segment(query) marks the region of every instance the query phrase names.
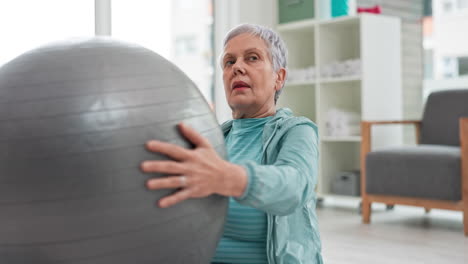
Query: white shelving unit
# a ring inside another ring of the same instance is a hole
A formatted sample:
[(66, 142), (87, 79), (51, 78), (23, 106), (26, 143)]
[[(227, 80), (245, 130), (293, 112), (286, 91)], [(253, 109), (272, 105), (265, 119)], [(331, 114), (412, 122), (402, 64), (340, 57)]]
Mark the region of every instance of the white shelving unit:
[[(336, 137), (327, 135), (326, 124), (326, 113), (330, 110), (336, 108), (352, 112), (358, 113), (362, 120), (398, 120), (402, 118), (402, 104), (400, 22), (398, 18), (369, 14), (362, 14), (357, 16), (332, 19), (323, 21), (307, 20), (278, 25), (277, 29), (287, 44), (289, 53), (289, 63), (288, 68), (293, 69), (315, 67), (315, 79), (291, 83), (286, 83), (284, 93), (279, 97), (278, 105), (291, 108), (296, 114), (308, 117), (318, 125), (320, 136), (320, 152), (318, 190), (319, 196), (323, 197), (331, 194), (330, 189), (332, 179), (341, 172), (360, 169), (360, 135), (353, 135)], [(361, 65), (361, 75), (321, 78), (321, 68), (332, 63), (353, 59), (360, 59)], [(398, 127), (388, 127), (384, 129), (377, 127), (373, 132), (372, 144), (375, 148), (402, 143), (402, 129)]]

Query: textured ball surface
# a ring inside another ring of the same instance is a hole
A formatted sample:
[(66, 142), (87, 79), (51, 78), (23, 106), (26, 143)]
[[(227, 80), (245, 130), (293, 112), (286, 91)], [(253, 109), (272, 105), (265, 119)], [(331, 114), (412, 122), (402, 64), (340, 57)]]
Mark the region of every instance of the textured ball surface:
[(148, 152), (143, 145), (147, 140), (156, 139), (187, 147), (192, 147), (177, 131), (176, 124), (183, 121), (208, 138), (221, 156), (225, 155), (222, 133), (208, 105), (192, 81), (171, 63), (148, 49), (106, 38), (93, 38), (57, 42), (25, 53), (0, 68), (0, 263), (18, 264), (29, 263), (41, 264), (62, 263), (84, 264), (209, 263), (221, 235), (227, 208), (227, 198), (215, 195), (201, 199), (193, 199), (163, 210), (155, 205), (158, 200), (176, 190), (150, 191), (145, 188), (147, 178), (164, 176), (144, 174), (138, 168), (143, 160), (167, 159), (161, 155)]

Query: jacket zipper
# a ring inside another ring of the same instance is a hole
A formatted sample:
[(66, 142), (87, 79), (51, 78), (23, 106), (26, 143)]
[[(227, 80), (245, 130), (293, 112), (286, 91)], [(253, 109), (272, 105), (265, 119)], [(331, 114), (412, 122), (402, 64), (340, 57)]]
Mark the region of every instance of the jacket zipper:
[[(275, 219), (275, 217), (271, 215), (267, 214), (267, 248), (266, 246), (267, 259), (269, 264), (276, 264), (275, 256), (274, 255), (273, 250), (274, 246), (271, 237), (273, 234), (273, 226)], [(263, 160), (262, 164), (266, 162), (266, 151), (267, 147), (273, 138), (278, 128), (278, 123), (276, 123), (273, 132), (266, 142), (263, 147)]]

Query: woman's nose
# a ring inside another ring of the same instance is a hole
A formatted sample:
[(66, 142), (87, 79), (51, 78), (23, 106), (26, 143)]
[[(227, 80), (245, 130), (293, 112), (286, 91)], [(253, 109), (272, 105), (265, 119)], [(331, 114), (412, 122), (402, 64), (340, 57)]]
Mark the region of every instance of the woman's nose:
[(241, 60), (237, 60), (233, 66), (234, 75), (235, 74), (245, 74), (245, 69), (242, 61)]

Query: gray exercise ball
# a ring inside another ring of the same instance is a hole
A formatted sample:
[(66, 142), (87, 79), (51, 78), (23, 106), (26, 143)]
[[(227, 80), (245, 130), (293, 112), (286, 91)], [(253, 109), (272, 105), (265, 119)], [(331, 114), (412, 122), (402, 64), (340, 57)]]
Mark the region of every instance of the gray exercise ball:
[(0, 68), (0, 263), (17, 264), (31, 263), (38, 264), (64, 263), (83, 264), (209, 263), (221, 235), (227, 209), (227, 198), (215, 195), (200, 199), (192, 199), (164, 210), (156, 206), (157, 200), (177, 190), (149, 191), (144, 185), (149, 177), (164, 177), (164, 175), (144, 174), (139, 168), (141, 161), (168, 158), (148, 151), (144, 147), (146, 140), (155, 139), (193, 148), (178, 132), (176, 124), (183, 121), (208, 138), (221, 156), (225, 156), (223, 136), (210, 108), (192, 81), (170, 62), (153, 52), (140, 46), (121, 42), (106, 38), (71, 39), (50, 44), (25, 53)]

